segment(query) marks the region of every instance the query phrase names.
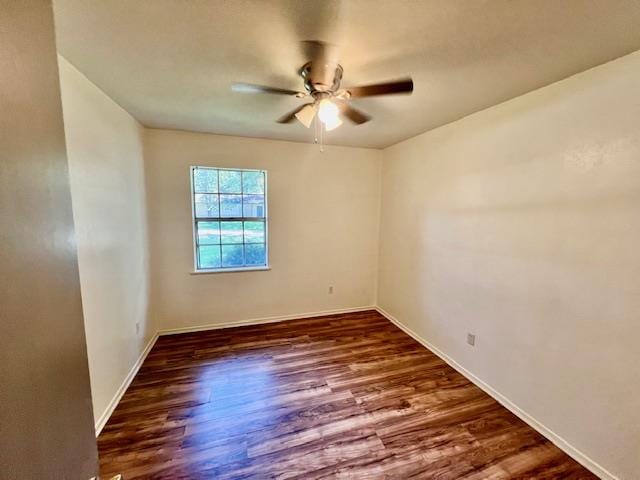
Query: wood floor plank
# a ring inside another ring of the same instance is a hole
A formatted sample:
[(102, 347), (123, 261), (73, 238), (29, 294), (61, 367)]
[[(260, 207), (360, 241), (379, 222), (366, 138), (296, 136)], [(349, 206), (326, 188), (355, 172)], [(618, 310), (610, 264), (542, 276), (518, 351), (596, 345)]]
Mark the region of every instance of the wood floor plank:
[(591, 479), (595, 477), (441, 360), (374, 311), (370, 311), (160, 337), (98, 439), (102, 476), (122, 473), (125, 479), (388, 479)]

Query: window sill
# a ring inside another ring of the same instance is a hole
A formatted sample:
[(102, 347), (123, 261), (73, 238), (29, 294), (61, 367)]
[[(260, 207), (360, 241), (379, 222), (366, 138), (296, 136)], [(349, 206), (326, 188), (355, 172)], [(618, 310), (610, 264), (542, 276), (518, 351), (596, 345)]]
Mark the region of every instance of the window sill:
[(221, 269), (199, 270), (195, 270), (190, 272), (191, 275), (211, 274), (228, 273), (236, 272), (259, 271), (264, 271), (271, 270), (271, 268), (268, 264), (267, 266), (244, 267), (238, 268), (225, 268)]

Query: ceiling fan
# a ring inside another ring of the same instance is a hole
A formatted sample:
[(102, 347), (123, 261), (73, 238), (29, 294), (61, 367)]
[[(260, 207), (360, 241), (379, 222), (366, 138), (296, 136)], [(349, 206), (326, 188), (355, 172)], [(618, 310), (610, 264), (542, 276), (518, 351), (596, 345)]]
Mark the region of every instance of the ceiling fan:
[(298, 73), (302, 77), (306, 91), (297, 91), (266, 86), (243, 83), (236, 83), (232, 85), (232, 91), (247, 93), (266, 93), (293, 96), (300, 98), (310, 98), (311, 102), (302, 105), (278, 119), (278, 123), (289, 123), (297, 119), (309, 129), (316, 115), (327, 131), (333, 130), (342, 124), (341, 116), (345, 117), (355, 124), (364, 124), (372, 118), (349, 104), (349, 100), (356, 98), (394, 94), (410, 94), (413, 90), (413, 82), (411, 78), (405, 78), (391, 82), (344, 88), (340, 88), (344, 68), (338, 62), (337, 49), (334, 45), (316, 41), (303, 42), (305, 50), (310, 60), (300, 68)]

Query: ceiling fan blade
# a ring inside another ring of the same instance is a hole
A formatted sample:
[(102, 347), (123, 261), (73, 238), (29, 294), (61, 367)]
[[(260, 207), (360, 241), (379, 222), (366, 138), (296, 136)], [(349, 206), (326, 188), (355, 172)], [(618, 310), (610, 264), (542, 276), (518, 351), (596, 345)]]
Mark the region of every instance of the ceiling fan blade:
[(341, 114), (347, 118), (352, 122), (359, 125), (368, 122), (371, 118), (370, 116), (346, 103), (340, 102), (338, 105)]
[(305, 96), (305, 93), (291, 90), (259, 85), (244, 83), (234, 83), (232, 86), (232, 90), (236, 92), (245, 93), (267, 93), (284, 95), (301, 96)]
[(289, 123), (296, 119), (296, 115), (299, 113), (308, 106), (313, 106), (313, 104), (303, 104), (292, 111), (286, 114), (278, 119), (277, 122), (283, 124)]
[(407, 78), (391, 82), (363, 86), (346, 88), (349, 93), (351, 98), (359, 98), (373, 96), (393, 94), (403, 94), (401, 93), (410, 94), (413, 90), (413, 82), (411, 78)]

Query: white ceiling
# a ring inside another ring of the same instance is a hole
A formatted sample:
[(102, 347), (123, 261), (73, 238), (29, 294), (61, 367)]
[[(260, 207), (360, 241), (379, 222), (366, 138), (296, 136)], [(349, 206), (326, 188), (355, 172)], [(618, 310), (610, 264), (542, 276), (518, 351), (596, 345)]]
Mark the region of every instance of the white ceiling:
[(302, 90), (302, 82), (295, 72), (305, 61), (299, 41), (320, 40), (339, 44), (344, 71), (343, 86), (371, 83), (412, 75), (415, 83), (415, 94), (355, 100), (353, 104), (375, 117), (362, 126), (345, 125), (326, 135), (326, 143), (381, 148), (623, 55), (640, 48), (640, 3), (636, 0), (374, 0), (54, 0), (59, 52), (145, 126), (310, 142), (313, 134), (297, 122), (285, 126), (274, 121), (303, 101), (295, 98), (235, 93), (230, 90), (231, 83), (238, 81)]

